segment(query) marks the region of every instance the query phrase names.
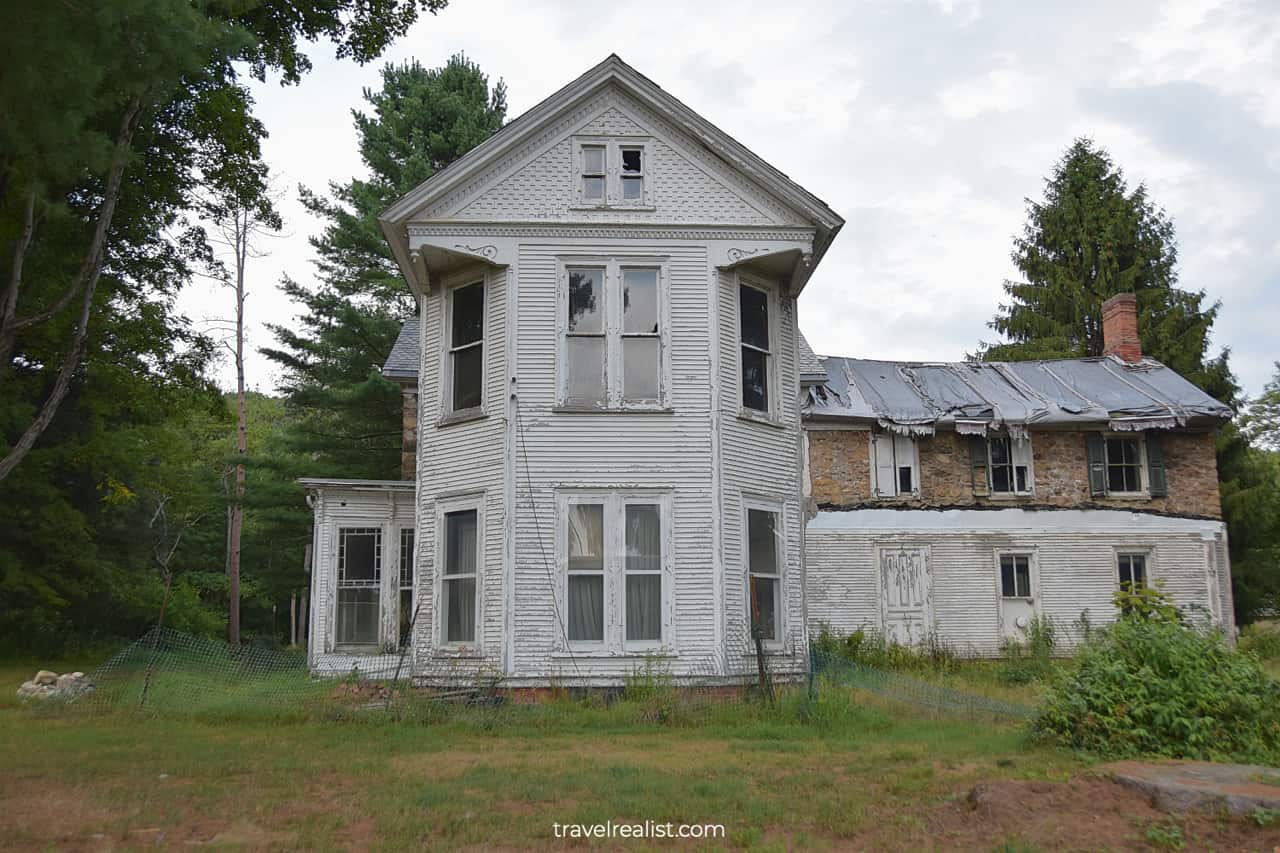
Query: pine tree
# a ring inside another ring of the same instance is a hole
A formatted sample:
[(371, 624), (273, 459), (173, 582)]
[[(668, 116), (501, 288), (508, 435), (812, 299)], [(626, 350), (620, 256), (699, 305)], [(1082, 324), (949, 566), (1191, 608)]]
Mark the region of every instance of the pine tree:
[(317, 469), (336, 476), (398, 479), (401, 441), (401, 402), (399, 389), (379, 372), (413, 303), (375, 219), (397, 199), (501, 128), (506, 114), (506, 86), (500, 80), (494, 87), (476, 64), (457, 54), (439, 69), (427, 69), (416, 62), (383, 68), (381, 90), (363, 92), (372, 113), (353, 112), (368, 178), (330, 184), (328, 198), (302, 188), (302, 200), (310, 211), (328, 221), (322, 233), (310, 240), (316, 252), (317, 288), (286, 279), (283, 289), (305, 308), (297, 327), (271, 326), (279, 346), (262, 351), (285, 369), (281, 390), (298, 417), (293, 439), (297, 449), (314, 454)]
[(1143, 352), (1178, 372), (1227, 404), (1234, 404), (1239, 391), (1228, 368), (1228, 352), (1209, 358), (1209, 333), (1220, 306), (1216, 303), (1206, 306), (1204, 291), (1191, 292), (1177, 288), (1177, 251), (1173, 222), (1149, 199), (1145, 185), (1129, 190), (1122, 171), (1112, 161), (1106, 151), (1087, 139), (1076, 139), (1048, 177), (1043, 201), (1026, 200), (1028, 219), (1022, 235), (1015, 238), (1012, 260), (1026, 280), (1003, 283), (1009, 299), (989, 325), (1007, 341), (983, 346), (979, 355), (984, 361), (1099, 356), (1103, 351), (1101, 305), (1111, 296), (1128, 291), (1137, 294)]

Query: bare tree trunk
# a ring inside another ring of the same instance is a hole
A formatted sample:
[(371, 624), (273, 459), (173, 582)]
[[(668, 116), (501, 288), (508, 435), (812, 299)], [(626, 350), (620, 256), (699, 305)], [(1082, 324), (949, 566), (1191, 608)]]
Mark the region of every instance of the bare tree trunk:
[(92, 311), (93, 298), (104, 262), (106, 239), (119, 196), (122, 179), (127, 163), (130, 144), (142, 113), (141, 99), (135, 95), (126, 109), (116, 136), (114, 150), (106, 181), (103, 201), (87, 253), (73, 283), (71, 292), (83, 286), (84, 291), (78, 321), (71, 346), (60, 368), (53, 386), (39, 413), (0, 462), (0, 481), (4, 480), (26, 456), (49, 425), (69, 390), (74, 375), (82, 360)]
[(243, 460), (247, 453), (247, 417), (244, 364), (244, 313), (245, 291), (244, 284), (249, 234), (249, 213), (236, 211), (234, 226), (234, 244), (236, 271), (235, 289), (236, 305), (236, 335), (235, 358), (237, 377), (237, 451), (238, 459), (235, 469), (235, 487), (232, 505), (229, 569), (230, 602), (229, 621), (229, 641), (233, 646), (240, 643), (240, 593), (241, 537), (243, 525), (243, 501), (245, 489), (245, 468)]

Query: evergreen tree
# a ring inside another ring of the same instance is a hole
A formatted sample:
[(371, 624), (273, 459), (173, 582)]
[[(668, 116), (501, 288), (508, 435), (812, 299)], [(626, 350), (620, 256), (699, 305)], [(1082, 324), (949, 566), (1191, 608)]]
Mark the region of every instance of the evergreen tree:
[[(1177, 253), (1173, 223), (1148, 197), (1144, 185), (1131, 190), (1105, 150), (1086, 139), (1076, 139), (1048, 177), (1043, 201), (1026, 200), (1029, 219), (1010, 256), (1026, 281), (1005, 281), (1004, 288), (1009, 298), (989, 325), (1007, 339), (1002, 343), (981, 345), (977, 358), (990, 361), (1097, 356), (1103, 352), (1101, 303), (1117, 293), (1136, 293), (1142, 352), (1170, 367), (1228, 406), (1240, 405), (1240, 390), (1228, 365), (1229, 349), (1209, 357), (1210, 332), (1220, 305), (1205, 306), (1204, 291), (1191, 292), (1177, 288)], [(1237, 425), (1228, 422), (1217, 438), (1217, 468), (1231, 550), (1237, 621), (1249, 621), (1258, 605), (1280, 588), (1280, 570), (1273, 556), (1280, 551), (1280, 525), (1272, 521), (1276, 491), (1267, 480), (1274, 460), (1251, 449)]]
[(401, 400), (398, 386), (382, 377), (380, 371), (404, 320), (413, 314), (413, 302), (377, 223), (377, 216), (397, 199), (501, 128), (506, 112), (506, 89), (501, 80), (493, 87), (477, 65), (458, 54), (443, 67), (428, 70), (416, 62), (383, 68), (381, 90), (363, 92), (372, 113), (353, 112), (368, 178), (330, 184), (328, 198), (302, 188), (302, 200), (310, 211), (328, 221), (322, 233), (310, 239), (317, 255), (317, 288), (286, 279), (283, 289), (305, 308), (297, 327), (271, 326), (279, 346), (262, 351), (285, 369), (281, 392), (299, 417), (293, 435), (295, 448), (313, 454), (315, 470), (333, 476), (399, 479), (401, 436)]
[(1098, 356), (1103, 351), (1101, 304), (1113, 295), (1131, 292), (1137, 295), (1142, 351), (1180, 373), (1223, 402), (1233, 405), (1239, 392), (1227, 364), (1228, 352), (1209, 358), (1209, 333), (1220, 306), (1215, 303), (1206, 307), (1204, 291), (1191, 292), (1177, 288), (1177, 252), (1173, 223), (1148, 197), (1145, 186), (1128, 189), (1122, 170), (1115, 166), (1106, 151), (1087, 139), (1076, 139), (1048, 177), (1043, 201), (1026, 200), (1028, 219), (1022, 235), (1015, 238), (1012, 260), (1026, 280), (1003, 283), (1008, 299), (989, 325), (1007, 340), (982, 346), (980, 358), (991, 361)]

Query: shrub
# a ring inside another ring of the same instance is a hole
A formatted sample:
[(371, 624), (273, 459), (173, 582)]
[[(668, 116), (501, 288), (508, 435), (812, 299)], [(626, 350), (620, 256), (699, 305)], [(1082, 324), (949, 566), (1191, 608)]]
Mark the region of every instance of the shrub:
[(1266, 764), (1280, 759), (1280, 684), (1269, 679), (1254, 656), (1229, 650), (1219, 634), (1203, 633), (1179, 623), (1159, 601), (1152, 600), (1157, 606), (1141, 614), (1135, 608), (1107, 629), (1101, 630), (1080, 651), (1075, 668), (1058, 676), (1034, 725), (1039, 731), (1073, 747), (1110, 757), (1143, 755), (1209, 760), (1228, 759)]
[(998, 679), (1005, 684), (1024, 684), (1049, 678), (1054, 672), (1052, 657), (1057, 644), (1055, 625), (1050, 618), (1037, 615), (1032, 617), (1028, 626), (1025, 642), (1007, 641), (1002, 646), (1004, 663), (998, 673)]
[(1244, 628), (1239, 639), (1239, 648), (1243, 651), (1250, 652), (1265, 660), (1280, 660), (1280, 623), (1269, 622), (1262, 622), (1249, 625)]
[(918, 647), (902, 646), (877, 629), (861, 627), (842, 637), (834, 633), (824, 622), (811, 642), (816, 653), (832, 658), (839, 658), (876, 669), (900, 671), (923, 671), (946, 672), (954, 669), (960, 659), (954, 647), (935, 631), (927, 633)]

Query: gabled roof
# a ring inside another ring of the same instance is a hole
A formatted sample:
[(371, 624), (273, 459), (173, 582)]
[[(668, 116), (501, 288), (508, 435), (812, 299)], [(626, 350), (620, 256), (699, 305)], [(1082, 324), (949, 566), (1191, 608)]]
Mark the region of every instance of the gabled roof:
[(1172, 370), (1151, 359), (1131, 364), (1114, 357), (1018, 362), (919, 363), (828, 357), (822, 359), (827, 375), (825, 383), (809, 387), (803, 414), (811, 420), (845, 420), (872, 423), (903, 434), (929, 434), (942, 425), (963, 433), (985, 434), (988, 428), (1004, 428), (1018, 435), (1029, 427), (1100, 424), (1117, 431), (1215, 425), (1232, 417), (1232, 411)]
[(379, 216), (379, 222), (407, 276), (410, 264), (402, 233), (412, 215), (473, 177), (491, 161), (528, 139), (548, 122), (607, 85), (615, 85), (652, 108), (694, 138), (729, 165), (813, 223), (817, 229), (810, 269), (814, 268), (845, 221), (822, 201), (620, 59), (614, 54), (504, 126), (501, 130), (403, 196)]
[(815, 384), (820, 384), (826, 381), (827, 375), (821, 360), (814, 352), (807, 340), (802, 333), (799, 333), (798, 350), (800, 380), (802, 385)]
[(419, 318), (416, 314), (405, 321), (382, 369), (383, 375), (389, 379), (402, 381), (409, 380), (416, 380), (419, 370), (420, 347), (419, 342)]

